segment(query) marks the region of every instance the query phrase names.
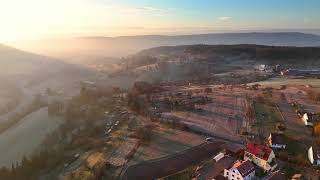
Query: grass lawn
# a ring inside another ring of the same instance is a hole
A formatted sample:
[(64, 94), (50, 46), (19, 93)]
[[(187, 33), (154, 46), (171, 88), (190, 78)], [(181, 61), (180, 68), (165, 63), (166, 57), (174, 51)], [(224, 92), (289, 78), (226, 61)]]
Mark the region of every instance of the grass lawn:
[(275, 106), (271, 103), (257, 101), (253, 101), (255, 102), (253, 103), (256, 116), (256, 123), (255, 125), (258, 129), (260, 142), (263, 144), (271, 132), (275, 132), (277, 130), (276, 128), (277, 124), (282, 122), (281, 115), (280, 113)]
[(133, 157), (130, 162), (134, 164), (139, 162), (158, 158), (182, 151), (189, 148), (200, 144), (204, 142), (204, 137), (191, 133), (175, 129), (170, 129), (158, 127), (153, 130), (151, 140), (147, 145), (141, 145)]

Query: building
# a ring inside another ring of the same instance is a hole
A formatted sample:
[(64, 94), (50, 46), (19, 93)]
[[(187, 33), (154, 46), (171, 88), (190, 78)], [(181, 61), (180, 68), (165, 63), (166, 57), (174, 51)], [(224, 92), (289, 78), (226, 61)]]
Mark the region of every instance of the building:
[(265, 171), (270, 171), (275, 169), (277, 165), (275, 163), (273, 160), (275, 157), (275, 155), (272, 149), (268, 147), (263, 146), (258, 144), (252, 143), (248, 143), (250, 144), (247, 144), (244, 156), (244, 160), (249, 160), (261, 168)]
[(307, 126), (313, 126), (313, 124), (314, 118), (312, 117), (314, 117), (312, 113), (304, 113), (301, 119), (302, 119), (303, 123)]
[(260, 65), (256, 65), (255, 64), (254, 69), (258, 71), (263, 71), (268, 73), (272, 73), (275, 72), (275, 66), (271, 65), (261, 64)]
[(308, 69), (287, 69), (282, 71), (281, 70), (281, 75), (294, 76), (303, 76), (316, 77), (320, 75), (320, 70), (316, 69), (306, 70)]
[(317, 165), (320, 165), (320, 153), (319, 149), (320, 150), (318, 146), (311, 146), (308, 150), (308, 158), (311, 164), (319, 166)]
[(220, 153), (213, 158), (216, 162), (217, 162), (223, 158), (225, 156), (224, 153)]
[(251, 180), (255, 179), (255, 168), (253, 164), (248, 160), (247, 161), (241, 162), (239, 161), (234, 164), (230, 169), (225, 169), (224, 172), (224, 177), (225, 177), (230, 180)]
[(278, 64), (276, 65), (275, 66), (275, 72), (280, 72), (281, 68), (281, 66), (282, 65)]
[(278, 133), (270, 133), (269, 137), (268, 138), (268, 143), (269, 147), (276, 149), (285, 149), (286, 147), (285, 137), (284, 134)]

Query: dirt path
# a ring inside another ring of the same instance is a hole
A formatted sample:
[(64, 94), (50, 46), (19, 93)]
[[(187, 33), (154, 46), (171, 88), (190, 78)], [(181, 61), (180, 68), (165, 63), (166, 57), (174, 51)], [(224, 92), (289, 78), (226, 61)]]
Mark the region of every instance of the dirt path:
[(293, 107), (288, 103), (286, 99), (281, 98), (281, 97), (280, 93), (274, 93), (273, 95), (273, 99), (276, 104), (277, 106), (278, 104), (279, 109), (282, 114), (284, 121), (285, 124), (287, 128), (286, 133), (296, 141), (299, 142), (305, 146), (306, 144), (310, 144), (312, 141), (312, 134), (311, 130), (304, 125), (302, 121), (295, 112)]

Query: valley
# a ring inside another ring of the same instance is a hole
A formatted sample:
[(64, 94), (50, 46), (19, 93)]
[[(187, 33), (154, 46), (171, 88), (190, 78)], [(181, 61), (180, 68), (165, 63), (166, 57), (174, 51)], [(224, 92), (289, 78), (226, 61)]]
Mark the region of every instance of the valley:
[[(311, 129), (306, 129), (290, 104), (297, 102), (305, 107), (306, 111), (317, 113), (319, 109), (318, 104), (306, 100), (311, 92), (318, 93), (318, 81), (315, 69), (306, 75), (311, 66), (318, 66), (319, 48), (309, 47), (282, 47), (255, 45), (184, 45), (182, 46), (167, 46), (148, 49), (120, 59), (96, 58), (85, 57), (85, 63), (74, 62), (69, 64), (59, 60), (50, 59), (39, 64), (31, 63), (30, 67), (36, 71), (27, 69), (15, 74), (2, 74), (4, 78), (14, 79), (15, 83), (6, 85), (1, 92), (3, 104), (8, 104), (10, 100), (16, 100), (0, 116), (0, 150), (4, 152), (0, 157), (0, 165), (9, 167), (17, 163), (16, 168), (24, 169), (27, 162), (38, 168), (40, 160), (45, 164), (39, 174), (32, 171), (24, 176), (40, 179), (127, 179), (131, 176), (139, 177), (139, 168), (149, 164), (151, 168), (173, 162), (177, 165), (170, 170), (159, 171), (153, 170), (147, 175), (152, 177), (156, 174), (168, 177), (202, 175), (196, 167), (210, 167), (215, 165), (207, 157), (227, 151), (229, 146), (243, 147), (250, 142), (269, 146), (266, 142), (270, 133), (278, 133), (284, 128), (289, 150), (283, 152), (275, 151), (278, 168), (290, 175), (294, 172), (299, 172), (298, 167), (303, 164), (312, 173), (308, 176), (312, 178), (318, 174), (315, 169), (307, 164), (306, 151), (318, 138)], [(286, 75), (291, 68), (300, 69), (305, 75)], [(218, 174), (206, 169), (204, 176), (213, 176)], [(298, 165), (290, 171), (285, 170), (295, 161)], [(201, 148), (214, 150), (210, 153), (201, 154)], [(187, 157), (191, 155), (200, 158), (191, 162)], [(294, 94), (301, 91), (304, 96), (295, 97)], [(293, 151), (296, 146), (300, 151)], [(231, 162), (230, 158), (224, 162)], [(50, 70), (44, 69), (50, 66)]]

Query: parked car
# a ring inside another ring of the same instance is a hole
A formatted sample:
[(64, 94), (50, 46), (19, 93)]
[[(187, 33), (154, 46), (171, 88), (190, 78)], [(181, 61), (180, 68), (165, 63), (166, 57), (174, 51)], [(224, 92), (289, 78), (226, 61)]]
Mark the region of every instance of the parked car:
[(213, 142), (215, 139), (212, 137), (207, 137), (206, 140), (208, 142)]

